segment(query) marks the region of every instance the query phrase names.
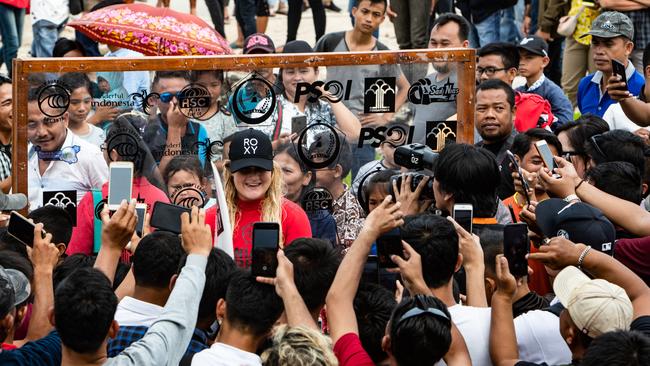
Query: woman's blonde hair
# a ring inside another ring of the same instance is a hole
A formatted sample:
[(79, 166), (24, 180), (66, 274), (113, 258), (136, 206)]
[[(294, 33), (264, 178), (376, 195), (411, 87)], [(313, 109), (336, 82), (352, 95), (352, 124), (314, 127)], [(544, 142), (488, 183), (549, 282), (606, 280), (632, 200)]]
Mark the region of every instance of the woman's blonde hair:
[(265, 351), (261, 356), (262, 360), (264, 366), (338, 366), (338, 361), (332, 350), (332, 344), (331, 339), (323, 335), (319, 332), (313, 329), (302, 326), (294, 327), (290, 327), (286, 324), (277, 328), (273, 337), (273, 346)]
[[(282, 171), (277, 163), (273, 161), (273, 168), (271, 172), (271, 183), (262, 202), (262, 214), (260, 220), (266, 222), (276, 222), (280, 224), (280, 231), (279, 235), (281, 248), (283, 246), (282, 219)], [(233, 228), (237, 226), (239, 218), (238, 215), (239, 208), (236, 187), (235, 187), (233, 174), (229, 168), (223, 171), (224, 179), (224, 191), (228, 208), (228, 212)]]

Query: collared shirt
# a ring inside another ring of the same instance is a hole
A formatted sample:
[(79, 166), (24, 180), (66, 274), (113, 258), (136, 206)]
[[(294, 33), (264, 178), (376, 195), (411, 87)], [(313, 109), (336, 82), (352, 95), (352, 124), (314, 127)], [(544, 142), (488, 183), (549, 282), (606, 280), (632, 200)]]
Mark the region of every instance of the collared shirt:
[(28, 184), (30, 211), (43, 206), (43, 191), (52, 191), (75, 190), (77, 194), (77, 202), (80, 202), (84, 195), (93, 189), (101, 188), (104, 183), (108, 181), (109, 174), (108, 167), (102, 153), (98, 147), (83, 140), (67, 129), (67, 135), (62, 147), (61, 152), (67, 148), (76, 151), (76, 156), (67, 156), (66, 161), (60, 160), (51, 160), (42, 176), (39, 170), (39, 155), (34, 145), (30, 144), (28, 158)]
[(542, 85), (546, 78), (544, 74), (542, 73), (541, 77), (530, 86), (525, 92), (532, 92), (537, 89)]
[(159, 317), (163, 310), (163, 307), (136, 299), (132, 297), (125, 296), (118, 304), (114, 318), (120, 326), (141, 326), (150, 327), (153, 322)]
[[(596, 115), (602, 118), (607, 109), (611, 104), (615, 103), (605, 90), (604, 94), (601, 88), (601, 81), (605, 83), (608, 81), (603, 79), (603, 74), (600, 70), (593, 74), (586, 76), (580, 81), (578, 89), (577, 100), (578, 108), (582, 114), (591, 113)], [(638, 96), (641, 91), (645, 81), (644, 77), (636, 71), (632, 62), (628, 60), (626, 70), (626, 74), (628, 89), (634, 96)]]
[[(208, 139), (207, 131), (204, 126), (196, 122), (189, 120), (186, 128), (185, 135), (181, 137), (181, 145), (177, 155), (197, 155), (203, 167), (205, 163)], [(159, 113), (157, 118), (149, 123), (146, 128), (144, 134), (143, 139), (148, 146), (155, 161), (159, 164), (167, 149), (167, 144), (168, 124), (162, 119)]]
[[(110, 338), (107, 347), (107, 353), (108, 357), (114, 357), (118, 355), (132, 344), (138, 341), (144, 337), (149, 328), (148, 326), (120, 326), (115, 338)], [(206, 332), (195, 327), (192, 339), (188, 346), (184, 356), (192, 355), (208, 348), (208, 338)]]
[(365, 214), (358, 201), (354, 193), (345, 185), (345, 191), (338, 199), (334, 200), (332, 205), (333, 211), (332, 215), (333, 215), (337, 225), (338, 240), (343, 252), (346, 252), (352, 243), (358, 236), (363, 226)]
[(12, 143), (5, 145), (0, 143), (0, 180), (4, 180), (8, 178), (11, 174), (12, 166), (12, 160), (11, 162), (12, 154), (11, 150), (12, 148)]

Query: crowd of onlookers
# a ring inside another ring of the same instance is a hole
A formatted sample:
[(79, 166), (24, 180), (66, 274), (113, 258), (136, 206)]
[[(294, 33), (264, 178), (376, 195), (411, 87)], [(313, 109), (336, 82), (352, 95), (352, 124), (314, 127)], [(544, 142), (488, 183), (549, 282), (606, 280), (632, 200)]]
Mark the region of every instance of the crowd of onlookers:
[[(431, 9), (410, 8), (410, 38), (424, 28), (425, 43), (397, 34), (400, 48), (477, 48), (476, 91), (473, 97), (475, 141), (457, 142), (458, 64), (440, 59), (427, 63), (253, 69), (241, 81), (223, 70), (197, 70), (30, 74), (27, 106), (28, 170), (28, 217), (35, 225), (32, 247), (0, 228), (0, 365), (569, 365), (650, 365), (650, 103), (650, 44), (646, 47), (650, 10), (640, 2), (561, 3), (549, 0), (522, 4), (508, 2), (435, 4), (431, 25)], [(354, 24), (349, 31), (324, 34), (313, 47), (305, 41), (290, 40), (278, 51), (270, 37), (262, 33), (246, 34), (241, 50), (248, 55), (388, 50), (373, 34), (387, 17), (407, 13), (401, 1), (359, 0), (352, 9)], [(0, 76), (0, 190), (1, 204), (12, 188), (12, 79)], [(277, 268), (272, 276), (253, 276), (256, 224), (278, 223)], [(109, 166), (116, 161), (132, 165), (131, 198), (114, 208), (105, 203), (111, 190)], [(180, 233), (161, 229), (151, 219), (155, 205), (169, 203), (191, 209), (179, 216)], [(89, 39), (55, 38), (50, 46), (53, 57), (86, 57)], [(188, 84), (205, 92), (210, 103), (189, 114), (185, 106)], [(422, 167), (412, 168), (403, 156), (423, 147), (409, 142), (425, 144)], [(514, 254), (511, 232), (525, 224), (525, 238)], [(453, 217), (460, 206), (472, 211), (469, 220)], [(132, 51), (111, 46), (109, 56), (128, 56)], [(397, 250), (386, 253), (385, 241), (397, 237)], [(363, 133), (370, 128), (386, 131), (370, 139)], [(368, 79), (382, 80), (376, 90), (367, 86)], [(67, 99), (66, 106), (42, 101)], [(137, 207), (145, 204), (147, 215), (139, 216)], [(336, 81), (345, 91), (327, 88)], [(7, 203), (1, 210), (23, 209)], [(75, 205), (60, 204), (63, 196)], [(521, 9), (522, 25), (515, 25)]]

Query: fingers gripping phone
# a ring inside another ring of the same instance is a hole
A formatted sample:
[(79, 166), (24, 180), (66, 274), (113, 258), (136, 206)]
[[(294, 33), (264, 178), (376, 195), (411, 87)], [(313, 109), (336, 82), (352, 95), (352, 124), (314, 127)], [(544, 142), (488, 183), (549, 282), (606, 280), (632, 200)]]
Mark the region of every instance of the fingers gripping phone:
[(142, 237), (144, 226), (145, 217), (146, 217), (147, 204), (136, 204), (136, 213), (138, 220), (136, 226), (136, 232), (138, 236)]
[(254, 276), (275, 277), (278, 264), (277, 257), (277, 253), (279, 249), (279, 224), (274, 222), (257, 222), (253, 224), (253, 238), (251, 263), (251, 271)]
[(391, 259), (392, 254), (403, 257), (403, 250), (401, 233), (398, 227), (380, 236), (376, 241), (378, 260), (378, 264), (379, 268), (393, 268), (398, 266)]
[(119, 207), (122, 200), (130, 201), (132, 197), (132, 189), (133, 173), (134, 167), (132, 162), (112, 162), (109, 167), (110, 171), (108, 198), (108, 206), (110, 211), (116, 211)]
[(508, 262), (510, 271), (512, 275), (519, 278), (528, 274), (528, 263), (526, 256), (529, 252), (529, 247), (528, 226), (524, 223), (516, 223), (514, 224), (509, 224), (504, 226), (504, 254)]
[[(159, 201), (154, 204), (152, 215), (150, 221), (150, 226), (154, 227), (161, 230), (171, 232), (177, 234), (181, 234), (181, 221), (180, 217), (183, 212), (191, 213), (191, 208), (165, 203)], [(137, 220), (140, 220), (139, 216)], [(142, 221), (144, 223), (144, 217)]]
[(527, 192), (531, 189), (528, 183), (524, 177), (521, 168), (517, 162), (515, 156), (510, 150), (506, 150), (506, 155), (509, 160), (510, 165), (512, 173), (517, 173), (522, 185), (522, 187), (524, 190), (524, 194), (527, 204), (530, 205), (530, 199)]
[(292, 128), (292, 133), (299, 133), (305, 129), (307, 124), (307, 116), (295, 116), (291, 118)]
[(628, 90), (628, 87), (626, 75), (626, 69), (624, 64), (614, 59), (611, 60), (612, 64), (612, 68), (613, 74), (620, 76), (621, 80), (621, 82), (625, 82), (625, 86), (618, 89), (623, 90)]
[(544, 140), (540, 140), (535, 142), (535, 146), (543, 161), (545, 166), (549, 169), (552, 175), (555, 168), (555, 164), (554, 162), (553, 155), (546, 141)]
[(453, 211), (453, 217), (455, 221), (469, 233), (472, 233), (473, 208), (472, 204), (454, 204)]
[[(25, 245), (33, 248), (34, 236), (34, 231), (35, 225), (26, 218), (20, 214), (14, 211), (11, 211), (7, 232), (13, 237)], [(44, 238), (46, 233), (45, 230), (42, 230), (42, 237)]]

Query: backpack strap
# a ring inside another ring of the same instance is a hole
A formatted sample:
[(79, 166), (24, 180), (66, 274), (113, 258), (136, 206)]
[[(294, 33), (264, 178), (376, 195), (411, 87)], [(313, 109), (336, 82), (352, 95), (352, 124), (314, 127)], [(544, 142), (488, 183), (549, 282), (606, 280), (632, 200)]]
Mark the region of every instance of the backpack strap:
[(185, 354), (181, 359), (179, 363), (179, 366), (191, 366), (193, 357), (194, 357), (195, 353), (191, 353), (193, 354)]
[[(101, 239), (102, 223), (101, 219), (94, 215), (93, 216), (94, 223), (93, 228), (93, 253), (98, 253), (101, 247)], [(99, 203), (103, 200), (102, 191), (100, 190), (92, 189), (93, 204), (93, 208), (96, 208)]]

